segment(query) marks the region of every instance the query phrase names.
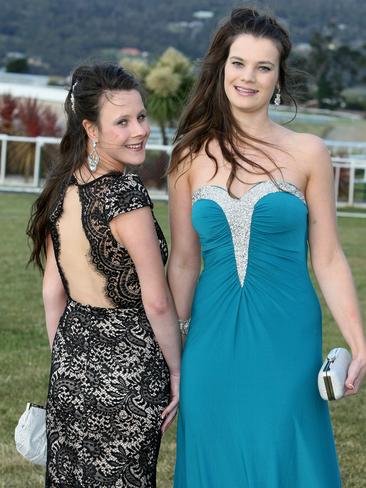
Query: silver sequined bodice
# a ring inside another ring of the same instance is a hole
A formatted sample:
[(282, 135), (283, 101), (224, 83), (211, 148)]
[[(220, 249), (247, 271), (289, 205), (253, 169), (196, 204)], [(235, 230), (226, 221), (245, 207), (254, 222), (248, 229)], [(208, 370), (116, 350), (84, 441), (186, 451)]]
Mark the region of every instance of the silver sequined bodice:
[(263, 197), (272, 193), (279, 192), (289, 193), (297, 197), (306, 205), (303, 193), (292, 183), (279, 181), (275, 183), (269, 180), (260, 182), (251, 187), (242, 197), (237, 199), (230, 196), (226, 189), (220, 186), (212, 185), (205, 185), (199, 188), (193, 193), (192, 200), (193, 205), (200, 200), (212, 200), (223, 210), (230, 228), (232, 237), (238, 276), (242, 287), (244, 282), (248, 263), (248, 250), (253, 212), (256, 205)]

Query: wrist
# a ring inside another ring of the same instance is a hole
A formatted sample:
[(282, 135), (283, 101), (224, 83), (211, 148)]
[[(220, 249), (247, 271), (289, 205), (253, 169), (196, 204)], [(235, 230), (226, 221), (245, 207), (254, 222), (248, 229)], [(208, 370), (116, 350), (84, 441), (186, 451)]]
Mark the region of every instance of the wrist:
[(352, 356), (354, 359), (357, 358), (366, 358), (366, 342), (361, 343), (363, 344), (358, 344), (353, 347), (351, 347)]
[(182, 335), (187, 335), (188, 333), (189, 328), (190, 324), (191, 318), (187, 318), (189, 319), (181, 320), (183, 319), (178, 319), (178, 323), (180, 331)]

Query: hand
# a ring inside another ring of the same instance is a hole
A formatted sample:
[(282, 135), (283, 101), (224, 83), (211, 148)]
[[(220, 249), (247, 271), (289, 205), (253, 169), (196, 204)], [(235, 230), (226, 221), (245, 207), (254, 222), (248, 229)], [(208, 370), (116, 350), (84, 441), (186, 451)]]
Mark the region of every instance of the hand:
[(179, 397), (180, 375), (178, 374), (171, 374), (170, 379), (170, 402), (164, 410), (161, 415), (163, 420), (164, 420), (161, 428), (163, 435), (169, 427), (173, 421), (177, 413), (179, 402)]
[(346, 389), (345, 396), (348, 396), (357, 394), (360, 388), (363, 379), (366, 373), (366, 352), (355, 356), (349, 366), (347, 378), (345, 384)]

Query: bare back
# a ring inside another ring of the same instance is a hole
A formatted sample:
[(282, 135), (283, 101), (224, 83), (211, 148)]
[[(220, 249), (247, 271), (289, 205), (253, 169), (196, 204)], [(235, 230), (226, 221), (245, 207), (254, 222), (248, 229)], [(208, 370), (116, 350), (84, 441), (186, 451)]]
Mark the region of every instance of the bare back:
[[(117, 173), (110, 173), (80, 186), (74, 178), (61, 197), (51, 217), (51, 232), (57, 263), (67, 295), (79, 303), (103, 308), (126, 307), (135, 307), (141, 304), (140, 284), (134, 264), (128, 252), (113, 236), (110, 226), (111, 220), (118, 215), (148, 206), (153, 207), (150, 198), (138, 176), (130, 174), (124, 176)], [(164, 261), (167, 257), (167, 246), (160, 228), (155, 220), (155, 225), (160, 244), (161, 251)]]

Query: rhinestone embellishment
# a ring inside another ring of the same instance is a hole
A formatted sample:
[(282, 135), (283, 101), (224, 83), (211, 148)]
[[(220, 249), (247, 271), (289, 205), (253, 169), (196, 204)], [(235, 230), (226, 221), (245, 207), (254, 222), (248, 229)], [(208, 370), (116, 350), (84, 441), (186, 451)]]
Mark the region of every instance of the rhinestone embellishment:
[(256, 204), (260, 199), (269, 194), (283, 191), (296, 196), (306, 205), (305, 197), (298, 188), (289, 182), (275, 182), (269, 181), (260, 182), (251, 187), (241, 198), (237, 199), (231, 197), (224, 187), (212, 185), (205, 185), (197, 189), (192, 196), (192, 205), (199, 200), (205, 199), (212, 200), (220, 206), (225, 215), (231, 231), (238, 275), (241, 287), (243, 286), (247, 268), (248, 260), (248, 254), (252, 216)]

